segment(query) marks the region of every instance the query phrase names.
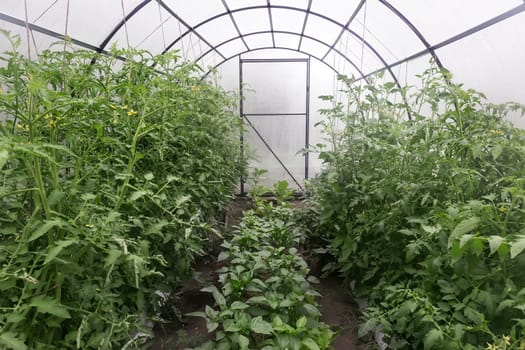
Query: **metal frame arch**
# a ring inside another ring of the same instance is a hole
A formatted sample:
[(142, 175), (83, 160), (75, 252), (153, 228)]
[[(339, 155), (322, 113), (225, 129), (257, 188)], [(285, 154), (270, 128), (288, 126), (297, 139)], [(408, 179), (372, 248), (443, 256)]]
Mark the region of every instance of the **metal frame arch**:
[[(263, 34), (268, 34), (272, 33), (272, 31), (259, 31), (245, 34), (241, 36), (237, 36), (226, 40), (216, 45), (216, 49), (226, 44), (235, 40), (241, 39), (243, 37), (256, 35)], [(306, 35), (302, 35), (298, 33), (286, 31), (273, 31), (276, 34), (286, 34), (305, 37), (323, 45), (330, 47), (329, 45), (322, 41), (316, 38)], [(334, 49), (334, 52), (338, 53), (339, 55), (355, 68), (358, 73), (359, 73), (361, 78), (366, 79), (365, 75), (353, 61), (343, 54), (338, 50)], [(318, 60), (330, 66), (329, 64), (322, 59), (305, 51), (300, 50), (291, 48), (286, 48), (292, 51), (299, 52), (305, 54)], [(203, 58), (214, 50), (211, 49), (204, 53), (195, 60), (195, 63), (197, 63)], [(226, 59), (228, 60), (237, 56), (251, 51), (255, 51), (257, 49), (249, 49)], [(273, 46), (276, 48), (282, 49), (286, 47), (281, 47)], [(337, 74), (342, 74), (336, 70), (332, 68)], [(266, 49), (269, 47), (263, 47)]]
[(109, 33), (98, 47), (97, 50), (99, 53), (103, 51), (107, 45), (116, 34), (124, 25), (127, 22), (134, 16), (144, 7), (153, 0), (145, 0), (140, 3), (132, 10), (121, 20), (119, 22)]
[[(243, 54), (255, 51), (268, 50), (276, 49), (280, 50), (284, 50), (301, 53), (322, 63), (329, 68), (336, 74), (342, 74), (338, 70), (328, 63), (322, 60), (316, 56), (310, 54), (299, 50), (287, 47), (273, 46), (266, 46), (243, 51), (231, 56), (212, 67), (203, 75), (202, 79), (205, 79), (211, 72), (219, 67), (223, 64)], [(363, 76), (358, 79), (360, 80), (363, 79), (368, 83), (368, 76)]]
[(444, 68), (443, 64), (435, 52), (433, 48), (423, 35), (414, 24), (395, 7), (386, 0), (380, 0), (378, 1), (388, 9), (397, 17), (418, 37), (422, 43), (426, 47), (426, 51), (432, 56), (439, 68)]
[[(345, 25), (325, 15), (312, 11), (309, 9), (304, 9), (290, 6), (274, 5), (266, 6), (268, 5), (259, 5), (257, 6), (251, 6), (239, 8), (212, 16), (193, 27), (180, 36), (167, 46), (162, 53), (169, 51), (173, 46), (191, 32), (195, 32), (200, 27), (217, 19), (225, 16), (229, 16), (234, 13), (259, 9), (281, 9), (295, 11), (305, 13), (305, 15), (314, 15), (335, 25), (346, 31), (364, 44), (380, 61), (383, 65), (382, 70), (386, 70), (389, 72), (398, 88), (402, 88), (397, 77), (393, 72), (386, 61), (378, 52), (374, 47), (363, 38)], [(332, 46), (319, 40), (319, 41), (329, 48)], [(217, 46), (210, 46), (213, 50), (217, 51)], [(302, 37), (306, 37), (303, 33), (298, 35)], [(248, 35), (246, 33), (240, 37)], [(360, 73), (363, 78), (363, 73)], [(270, 33), (272, 31), (266, 31)], [(347, 57), (344, 54), (343, 57)]]
[(210, 17), (191, 28), (168, 45), (162, 53), (169, 51), (172, 47), (190, 33), (195, 31), (200, 27), (217, 19), (238, 12), (261, 9), (280, 9), (294, 11), (316, 16), (335, 25), (348, 32), (360, 41), (364, 42), (368, 49), (370, 49), (377, 58), (386, 66), (386, 62), (373, 46), (361, 37), (360, 35), (349, 29), (343, 24), (325, 15), (305, 9), (290, 6), (276, 5), (270, 5), (270, 8), (266, 5), (259, 5), (257, 6), (249, 6), (235, 9), (228, 12), (224, 12)]

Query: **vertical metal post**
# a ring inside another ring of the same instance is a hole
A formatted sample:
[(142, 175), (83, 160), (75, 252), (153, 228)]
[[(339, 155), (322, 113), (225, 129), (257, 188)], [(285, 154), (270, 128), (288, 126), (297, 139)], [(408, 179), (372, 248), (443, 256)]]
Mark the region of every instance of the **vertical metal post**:
[[(309, 118), (310, 92), (310, 57), (308, 57), (307, 63), (306, 74), (306, 95), (305, 118), (305, 150), (308, 150), (309, 146), (309, 137), (310, 139), (309, 130), (309, 126), (310, 122)], [(309, 152), (305, 152), (305, 179), (308, 179), (309, 175)]]
[[(243, 71), (242, 67), (243, 63), (239, 54), (239, 95), (240, 101), (239, 105), (240, 117), (240, 151), (241, 161), (244, 162), (244, 129), (243, 124), (244, 126), (243, 95)], [(243, 174), (241, 174), (240, 181), (240, 192), (241, 196), (245, 194), (244, 187), (244, 179)]]

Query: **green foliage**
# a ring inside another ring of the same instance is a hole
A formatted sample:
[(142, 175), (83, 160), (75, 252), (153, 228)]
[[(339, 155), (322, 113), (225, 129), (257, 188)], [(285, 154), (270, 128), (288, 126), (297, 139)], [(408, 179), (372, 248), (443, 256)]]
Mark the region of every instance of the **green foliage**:
[[(323, 111), (328, 118), (324, 125), (332, 147), (320, 153), (327, 169), (310, 186), (312, 193), (310, 212), (320, 221), (311, 232), (310, 240), (334, 258), (325, 269), (339, 271), (356, 284), (356, 292), (370, 301), (360, 334), (365, 334), (380, 325), (388, 337), (389, 349), (482, 349), (488, 344), (499, 344), (503, 336), (509, 337), (508, 349), (521, 349), (525, 344), (525, 244), (525, 131), (516, 129), (502, 118), (508, 110), (525, 111), (524, 107), (516, 104), (494, 106), (484, 103), (483, 95), (450, 82), (450, 73), (432, 68), (421, 76), (423, 88), (411, 96), (409, 88), (398, 89), (391, 83), (358, 86), (348, 79), (348, 104), (335, 104), (333, 109)], [(339, 123), (344, 127), (338, 130), (335, 126)], [(315, 218), (308, 226), (315, 227)]]
[[(293, 210), (286, 206), (267, 206), (261, 215), (260, 208), (246, 213), (237, 231), (230, 240), (223, 243), (224, 250), (219, 256), (219, 261), (228, 260), (229, 265), (219, 270), (220, 291), (216, 286), (207, 287), (202, 290), (212, 294), (215, 301), (215, 309), (207, 306), (205, 312), (195, 312), (190, 315), (206, 318), (209, 333), (215, 331), (215, 341), (210, 341), (198, 349), (293, 349), (300, 350), (325, 349), (329, 347), (334, 334), (327, 326), (319, 321), (320, 314), (315, 299), (319, 294), (310, 286), (317, 281), (312, 277), (307, 277), (309, 270), (297, 248), (303, 239), (293, 218)], [(287, 193), (286, 183), (280, 183), (274, 188), (281, 193)]]
[(220, 89), (200, 80), (196, 75), (198, 66), (179, 62), (175, 55), (152, 56), (144, 51), (114, 51), (111, 56), (102, 56), (90, 51), (71, 50), (63, 52), (43, 51), (35, 61), (28, 60), (15, 51), (2, 54), (0, 112), (6, 118), (0, 125), (0, 348), (16, 349), (104, 349), (136, 346), (152, 334), (148, 321), (160, 306), (154, 290), (171, 291), (188, 272), (194, 259), (202, 254), (217, 232), (213, 227), (219, 212), (229, 199), (242, 168), (236, 140), (239, 130), (239, 119), (233, 112), (233, 99)]

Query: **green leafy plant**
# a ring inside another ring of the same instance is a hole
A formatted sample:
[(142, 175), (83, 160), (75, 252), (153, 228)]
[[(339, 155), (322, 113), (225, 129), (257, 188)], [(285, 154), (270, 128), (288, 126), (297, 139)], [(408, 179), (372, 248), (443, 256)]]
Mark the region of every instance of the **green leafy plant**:
[(197, 66), (180, 62), (175, 54), (155, 56), (143, 51), (115, 51), (106, 56), (83, 50), (44, 51), (33, 62), (16, 51), (19, 39), (11, 37), (15, 49), (0, 56), (5, 63), (0, 70), (0, 112), (6, 119), (0, 123), (0, 309), (0, 347), (16, 349), (103, 349), (136, 347), (151, 335), (151, 320), (157, 312), (160, 301), (154, 291), (171, 291), (190, 271), (195, 258), (205, 254), (206, 248), (218, 233), (214, 227), (219, 213), (230, 198), (244, 163), (237, 158), (239, 122), (233, 111), (233, 98), (218, 88), (199, 79)]
[[(338, 270), (355, 283), (356, 293), (370, 301), (359, 333), (363, 335), (379, 327), (386, 333), (389, 347), (396, 349), (480, 349), (491, 344), (500, 344), (504, 335), (509, 349), (523, 348), (525, 336), (525, 256), (524, 235), (525, 133), (504, 120), (505, 114), (510, 110), (523, 112), (525, 107), (511, 103), (501, 106), (486, 104), (483, 95), (453, 83), (449, 72), (431, 68), (421, 76), (422, 88), (416, 91), (408, 87), (400, 89), (390, 82), (382, 83), (379, 76), (373, 84), (360, 86), (347, 78), (349, 100), (322, 112), (328, 117), (324, 124), (332, 149), (320, 150), (327, 169), (310, 186), (311, 194), (309, 213), (314, 215), (309, 224), (312, 242), (333, 257), (324, 270)], [(342, 123), (343, 128), (337, 130), (335, 121)]]
[[(228, 261), (229, 265), (219, 270), (219, 288), (213, 285), (202, 290), (213, 294), (216, 307), (207, 306), (205, 312), (195, 312), (190, 315), (206, 318), (209, 333), (215, 331), (215, 340), (202, 345), (199, 349), (325, 349), (329, 348), (334, 333), (324, 324), (319, 321), (320, 312), (314, 299), (320, 296), (310, 284), (319, 282), (313, 277), (307, 277), (309, 270), (297, 247), (303, 242), (303, 238), (293, 218), (293, 210), (288, 206), (274, 206), (266, 203), (263, 210), (258, 209), (246, 213), (237, 231), (230, 240), (223, 243), (224, 250), (219, 255), (219, 261)], [(276, 188), (283, 194), (283, 198), (288, 196), (287, 185), (280, 183)]]

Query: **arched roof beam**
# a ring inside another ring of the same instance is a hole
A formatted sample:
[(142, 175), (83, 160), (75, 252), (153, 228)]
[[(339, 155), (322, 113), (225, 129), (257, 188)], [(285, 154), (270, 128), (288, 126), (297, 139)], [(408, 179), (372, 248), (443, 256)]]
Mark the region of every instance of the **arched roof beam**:
[[(430, 47), (434, 51), (447, 46), (481, 31), (487, 28), (512, 17), (521, 13), (525, 12), (525, 3), (524, 3), (486, 21), (452, 37)], [(373, 75), (383, 71), (388, 68), (390, 69), (430, 53), (428, 50), (423, 50), (391, 64), (382, 68), (366, 74), (364, 77), (358, 78), (358, 80), (365, 79)]]
[[(338, 26), (344, 30), (346, 30), (365, 45), (381, 62), (386, 67), (382, 70), (388, 70), (394, 81), (399, 88), (401, 88), (397, 77), (393, 72), (384, 58), (379, 54), (377, 50), (359, 35), (350, 29), (345, 27), (345, 25), (337, 21), (322, 14), (317, 13), (310, 10), (295, 7), (278, 5), (270, 5), (270, 8), (281, 9), (302, 12), (306, 14), (313, 15), (330, 22)], [(192, 31), (196, 30), (200, 27), (221, 17), (229, 15), (228, 11), (211, 17), (201, 22), (192, 28), (168, 45), (162, 53), (164, 53), (171, 49), (175, 44)], [(231, 10), (230, 13), (245, 11), (256, 9), (267, 9), (266, 5), (252, 6)], [(217, 51), (216, 47), (211, 46), (216, 52)], [(322, 43), (327, 46), (330, 47), (330, 44)], [(298, 34), (305, 37), (304, 34)], [(220, 54), (223, 59), (226, 58)]]
[(99, 53), (103, 51), (110, 41), (123, 26), (134, 16), (145, 6), (150, 2), (152, 1), (150, 0), (144, 0), (126, 15), (110, 32), (98, 47), (97, 52), (100, 52)]
[(396, 16), (407, 25), (410, 29), (419, 39), (426, 48), (425, 52), (429, 52), (435, 61), (439, 68), (443, 68), (443, 65), (440, 60), (435, 51), (430, 44), (423, 35), (411, 21), (406, 17), (398, 10), (386, 0), (379, 0), (379, 2), (383, 4), (388, 9)]
[[(219, 67), (223, 64), (232, 59), (246, 53), (251, 52), (263, 50), (274, 49), (284, 50), (301, 53), (322, 63), (325, 65), (335, 73), (340, 75), (340, 72), (334, 67), (328, 63), (315, 56), (299, 50), (293, 48), (276, 46), (277, 47), (269, 46), (264, 46), (266, 47), (261, 47), (249, 50), (244, 51), (231, 56), (212, 67), (202, 76), (204, 80), (211, 72)], [(366, 82), (366, 76), (359, 79), (365, 79)], [(234, 38), (233, 41), (238, 38)], [(300, 34), (294, 33), (298, 35)]]
[[(359, 74), (362, 79), (366, 76), (364, 74), (355, 63), (339, 51), (338, 50), (334, 50), (350, 64), (354, 67)], [(328, 65), (328, 63), (321, 59), (309, 53), (302, 51), (298, 49), (293, 49), (289, 48), (293, 51), (303, 53), (320, 61)], [(233, 41), (241, 38), (241, 36), (237, 36), (226, 40), (220, 43), (216, 47), (217, 49), (223, 45)], [(301, 34), (293, 32), (285, 31), (274, 31), (274, 33), (279, 34), (286, 34), (298, 36), (301, 36)], [(329, 46), (327, 44), (316, 38), (307, 35), (303, 35), (304, 37), (315, 41), (325, 46)], [(271, 31), (259, 31), (246, 34), (243, 36), (250, 36), (262, 34), (267, 34)], [(196, 64), (197, 62), (214, 50), (210, 49), (195, 60)], [(247, 50), (228, 58), (228, 60), (239, 55), (243, 53), (249, 52), (254, 50)], [(337, 74), (342, 74), (339, 72), (335, 69), (333, 69)], [(278, 47), (282, 49), (284, 47)]]

